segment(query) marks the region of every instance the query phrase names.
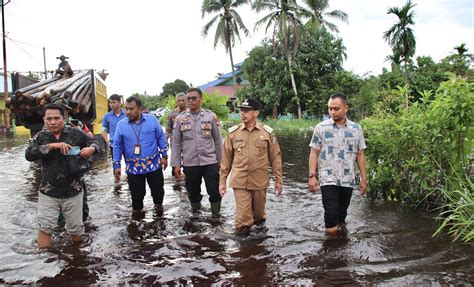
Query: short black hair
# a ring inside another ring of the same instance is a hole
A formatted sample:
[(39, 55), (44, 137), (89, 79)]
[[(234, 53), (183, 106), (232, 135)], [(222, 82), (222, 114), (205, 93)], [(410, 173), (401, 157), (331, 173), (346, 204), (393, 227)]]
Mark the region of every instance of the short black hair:
[(59, 110), (60, 114), (63, 116), (65, 115), (65, 109), (62, 105), (54, 104), (48, 104), (45, 108), (45, 113), (48, 110)]
[(135, 96), (131, 96), (126, 99), (126, 103), (128, 103), (135, 102), (137, 106), (138, 107), (142, 107), (142, 102), (139, 97)]
[(77, 107), (78, 105), (79, 107), (79, 102), (76, 101), (78, 100), (71, 100), (68, 105), (70, 107), (73, 109)]
[(202, 92), (199, 88), (193, 87), (191, 88), (189, 88), (186, 93), (195, 92), (197, 92), (199, 95), (201, 99), (202, 97)]
[(346, 96), (342, 93), (338, 92), (333, 94), (330, 96), (330, 99), (334, 99), (339, 98), (343, 101), (344, 104), (348, 105), (348, 101)]
[(113, 94), (109, 97), (109, 101), (115, 100), (120, 102), (122, 97), (123, 96), (121, 96), (117, 94)]

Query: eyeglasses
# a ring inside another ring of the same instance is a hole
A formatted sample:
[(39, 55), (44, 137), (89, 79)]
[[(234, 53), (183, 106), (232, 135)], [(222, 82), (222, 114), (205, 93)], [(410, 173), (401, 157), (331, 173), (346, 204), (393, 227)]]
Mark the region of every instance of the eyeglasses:
[(189, 101), (195, 101), (199, 98), (195, 96), (189, 96), (191, 97), (187, 97), (186, 100)]

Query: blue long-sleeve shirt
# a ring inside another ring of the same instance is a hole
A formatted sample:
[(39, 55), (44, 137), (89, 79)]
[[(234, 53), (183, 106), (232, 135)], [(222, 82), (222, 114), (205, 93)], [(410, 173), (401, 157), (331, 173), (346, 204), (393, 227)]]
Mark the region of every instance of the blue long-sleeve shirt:
[(103, 131), (107, 131), (109, 134), (110, 142), (109, 142), (112, 147), (113, 145), (113, 140), (115, 135), (116, 127), (119, 121), (127, 117), (123, 110), (121, 110), (119, 115), (117, 115), (112, 111), (108, 112), (104, 117), (102, 123), (102, 129)]
[[(161, 168), (159, 158), (167, 158), (167, 140), (164, 132), (156, 117), (148, 114), (142, 113), (142, 117), (139, 123), (131, 122), (127, 117), (118, 122), (115, 133), (113, 143), (113, 165), (114, 169), (121, 168), (121, 159), (123, 154), (125, 160), (126, 166), (125, 170), (127, 174), (146, 174), (157, 170)], [(140, 143), (140, 154), (134, 154), (137, 143)], [(136, 141), (139, 136), (139, 142)]]

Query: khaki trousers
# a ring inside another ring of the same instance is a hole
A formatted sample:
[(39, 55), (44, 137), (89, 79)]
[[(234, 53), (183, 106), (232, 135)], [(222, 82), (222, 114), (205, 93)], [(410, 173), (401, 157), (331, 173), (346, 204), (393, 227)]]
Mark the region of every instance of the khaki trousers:
[(252, 226), (255, 223), (263, 222), (266, 218), (265, 207), (266, 199), (266, 195), (267, 189), (261, 190), (256, 190), (234, 189), (235, 200), (236, 204), (236, 222), (235, 226), (236, 230), (240, 230), (243, 228)]

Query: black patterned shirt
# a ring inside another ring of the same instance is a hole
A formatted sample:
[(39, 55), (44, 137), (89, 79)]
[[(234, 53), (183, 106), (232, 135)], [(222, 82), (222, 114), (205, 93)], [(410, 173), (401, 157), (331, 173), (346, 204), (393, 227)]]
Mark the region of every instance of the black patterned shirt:
[(25, 152), (25, 156), (28, 161), (33, 161), (40, 160), (42, 164), (42, 180), (38, 191), (44, 194), (56, 198), (68, 198), (78, 195), (82, 190), (82, 186), (80, 183), (80, 178), (72, 177), (68, 163), (67, 156), (63, 155), (56, 149), (52, 150), (48, 148), (48, 144), (53, 143), (64, 142), (73, 146), (79, 146), (81, 149), (87, 147), (93, 147), (99, 152), (99, 147), (96, 141), (81, 130), (74, 128), (64, 127), (58, 140), (53, 134), (46, 130), (41, 131), (31, 140)]

